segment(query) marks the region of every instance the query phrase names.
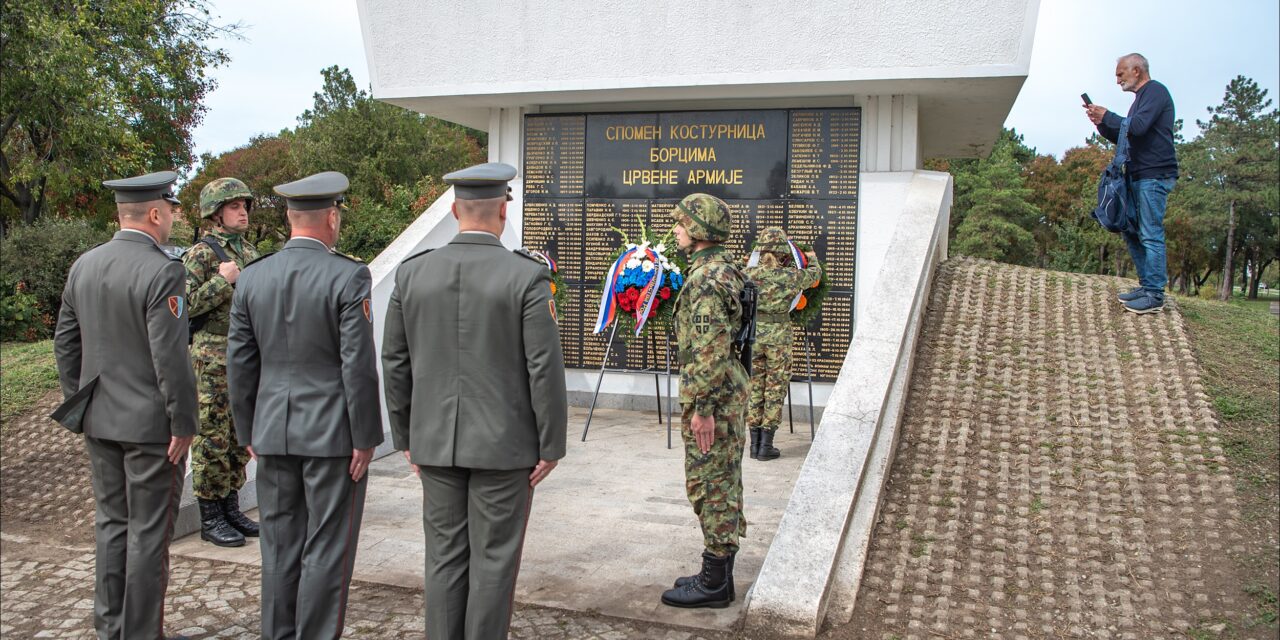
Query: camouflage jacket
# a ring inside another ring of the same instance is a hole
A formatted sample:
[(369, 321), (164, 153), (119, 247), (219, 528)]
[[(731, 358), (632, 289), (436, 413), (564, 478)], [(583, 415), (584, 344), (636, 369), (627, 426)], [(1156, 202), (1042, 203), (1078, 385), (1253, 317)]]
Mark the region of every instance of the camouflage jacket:
[(709, 416), (740, 411), (746, 404), (749, 378), (733, 352), (733, 337), (741, 322), (742, 310), (739, 295), (746, 280), (723, 247), (715, 246), (692, 254), (686, 274), (686, 280), (677, 297), (675, 313), (675, 330), (681, 365), (680, 402), (687, 407), (691, 406), (698, 415)]
[[(196, 342), (213, 339), (224, 343), (229, 324), (229, 316), (234, 286), (219, 274), (220, 259), (206, 243), (199, 241), (184, 254), (183, 263), (187, 271), (188, 313), (193, 318), (209, 311), (210, 315), (203, 329), (193, 337)], [(208, 234), (215, 238), (222, 249), (241, 268), (261, 256), (256, 247), (241, 236), (214, 230)]]
[(757, 308), (757, 344), (783, 346), (791, 344), (791, 331), (789, 315), (790, 305), (797, 295), (810, 286), (821, 277), (821, 269), (815, 255), (810, 251), (806, 253), (810, 267), (799, 269), (794, 266), (774, 267), (755, 266), (743, 269), (746, 275), (758, 288)]

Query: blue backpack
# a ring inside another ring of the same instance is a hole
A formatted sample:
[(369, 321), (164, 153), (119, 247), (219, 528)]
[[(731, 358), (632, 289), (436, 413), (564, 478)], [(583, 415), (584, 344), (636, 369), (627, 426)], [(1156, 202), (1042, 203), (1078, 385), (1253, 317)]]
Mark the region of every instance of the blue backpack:
[(1098, 186), (1097, 205), (1091, 215), (1104, 228), (1112, 232), (1120, 232), (1130, 228), (1132, 224), (1124, 166), (1127, 160), (1129, 148), (1128, 138), (1129, 118), (1124, 118), (1121, 124), (1116, 152), (1111, 162), (1102, 173)]

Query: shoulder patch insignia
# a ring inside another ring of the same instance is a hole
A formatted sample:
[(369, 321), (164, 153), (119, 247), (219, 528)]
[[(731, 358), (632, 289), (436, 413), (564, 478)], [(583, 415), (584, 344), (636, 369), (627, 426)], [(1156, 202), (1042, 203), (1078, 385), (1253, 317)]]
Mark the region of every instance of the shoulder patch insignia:
[(270, 257), (275, 255), (275, 251), (270, 253), (264, 254), (253, 260), (245, 264), (243, 268), (248, 268), (248, 267), (263, 261)]
[(335, 250), (333, 254), (347, 259), (360, 264), (364, 264), (364, 261), (359, 258), (355, 256), (340, 252)]
[(362, 304), (363, 312), (368, 322), (372, 323), (372, 311), (371, 300), (368, 298), (364, 298)]
[(162, 246), (158, 244), (154, 244), (153, 246), (170, 260), (180, 261), (185, 250), (180, 248), (169, 245)]
[(549, 299), (548, 302), (550, 314), (553, 319), (553, 321), (558, 323), (558, 319), (554, 299)]
[(403, 263), (425, 255), (436, 249), (434, 248), (429, 248), (424, 250), (406, 257), (402, 262)]
[(181, 296), (168, 296), (168, 304), (170, 312), (176, 319), (180, 319), (184, 313), (185, 299)]

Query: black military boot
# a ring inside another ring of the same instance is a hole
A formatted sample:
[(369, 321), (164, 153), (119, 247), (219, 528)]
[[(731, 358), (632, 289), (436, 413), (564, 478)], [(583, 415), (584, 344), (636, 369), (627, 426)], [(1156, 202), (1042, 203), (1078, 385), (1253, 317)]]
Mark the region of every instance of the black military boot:
[[(729, 588), (729, 595), (731, 603), (736, 599), (736, 595), (734, 587), (733, 578), (734, 564), (736, 556), (736, 551), (728, 556), (727, 569)], [(674, 584), (675, 587), (681, 587), (692, 583), (698, 580), (700, 574), (693, 575), (677, 578)]]
[(757, 453), (757, 459), (763, 461), (772, 460), (780, 457), (780, 451), (773, 446), (775, 431), (767, 429), (762, 429), (761, 437)]
[(259, 525), (240, 512), (238, 497), (238, 492), (233, 490), (220, 501), (223, 515), (226, 520), (233, 528), (246, 537), (259, 537)]
[(223, 514), (220, 502), (213, 500), (197, 499), (201, 516), (201, 539), (223, 547), (239, 547), (245, 544), (245, 537), (228, 523)]
[(730, 592), (732, 583), (728, 571), (729, 556), (721, 558), (709, 552), (704, 552), (702, 556), (702, 571), (694, 582), (668, 590), (662, 595), (661, 602), (669, 606), (688, 608), (727, 608), (731, 601)]
[(750, 427), (750, 434), (751, 440), (750, 457), (757, 460), (761, 438), (761, 432), (764, 430), (760, 427)]

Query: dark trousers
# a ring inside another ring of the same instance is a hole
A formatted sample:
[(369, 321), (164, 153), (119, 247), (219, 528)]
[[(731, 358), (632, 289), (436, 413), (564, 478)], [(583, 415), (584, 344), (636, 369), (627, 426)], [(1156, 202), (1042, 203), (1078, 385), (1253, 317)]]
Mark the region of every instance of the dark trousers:
[(260, 514), (262, 566), (261, 589), (262, 593), (261, 636), (264, 640), (329, 639), (341, 637), (351, 576), (354, 565), (368, 476), (354, 483), (349, 473), (350, 458), (327, 458), (263, 455), (258, 457), (257, 486)]
[(422, 466), (420, 474), (424, 495), (426, 637), (432, 640), (497, 640), (507, 638), (513, 606), (514, 591), (533, 491), (529, 484), (531, 469), (492, 470)]
[(92, 482), (96, 500), (95, 538), (96, 544), (94, 624), (99, 640), (159, 639), (163, 637), (164, 600), (169, 576), (169, 547), (182, 490), (182, 466), (171, 464), (167, 458), (168, 444), (125, 443), (86, 436), (85, 441), (92, 468)]

